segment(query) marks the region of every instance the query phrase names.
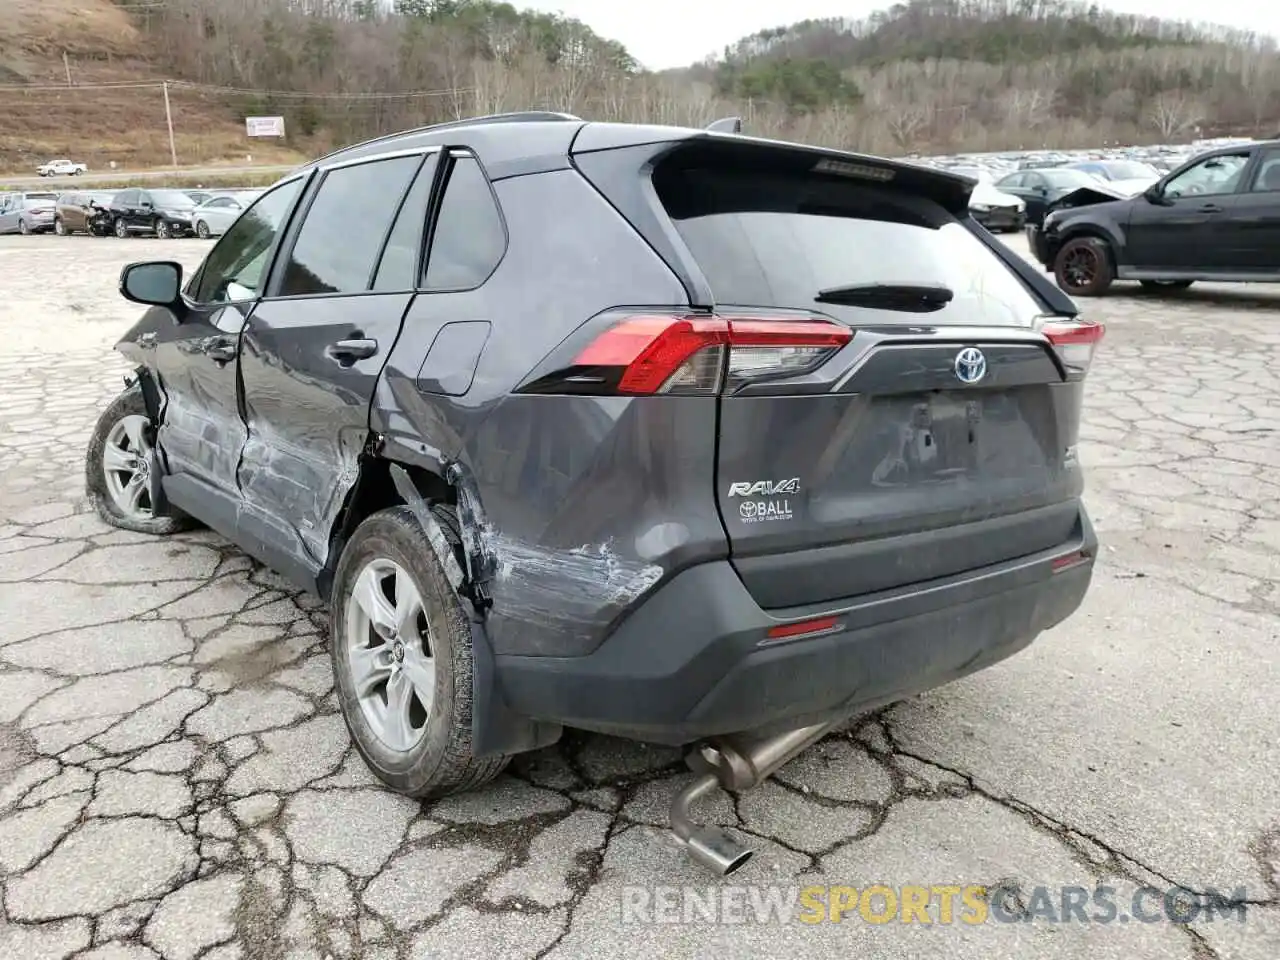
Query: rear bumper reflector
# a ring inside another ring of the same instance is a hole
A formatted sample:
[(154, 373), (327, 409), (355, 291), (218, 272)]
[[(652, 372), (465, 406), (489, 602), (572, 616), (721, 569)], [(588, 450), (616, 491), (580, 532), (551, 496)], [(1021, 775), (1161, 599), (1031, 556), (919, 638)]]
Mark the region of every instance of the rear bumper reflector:
[(1053, 559), (1052, 564), (1052, 570), (1054, 574), (1071, 568), (1092, 559), (1090, 555), (1083, 551), (1077, 551)]
[(769, 628), (762, 644), (816, 636), (838, 631), (840, 627), (840, 618), (836, 616), (827, 616), (789, 623), (782, 624)]

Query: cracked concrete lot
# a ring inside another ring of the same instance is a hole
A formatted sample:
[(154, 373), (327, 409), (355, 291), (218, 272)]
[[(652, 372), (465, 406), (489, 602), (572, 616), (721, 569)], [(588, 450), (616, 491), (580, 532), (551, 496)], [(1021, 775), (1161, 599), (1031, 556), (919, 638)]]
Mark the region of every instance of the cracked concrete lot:
[[(1206, 287), (1163, 298), (1127, 290), (1083, 306), (1110, 328), (1093, 371), (1081, 452), (1103, 553), (1085, 608), (1020, 655), (988, 671), (860, 720), (818, 745), (759, 790), (704, 811), (757, 846), (757, 858), (731, 879), (719, 882), (690, 864), (664, 831), (668, 801), (686, 779), (677, 752), (585, 735), (518, 761), (490, 789), (422, 805), (381, 790), (353, 751), (335, 704), (320, 607), (208, 531), (159, 540), (107, 529), (84, 501), (83, 452), (92, 424), (127, 369), (110, 347), (138, 313), (114, 292), (120, 265), (155, 255), (195, 265), (209, 247), (197, 241), (0, 237), (0, 598), (0, 873), (3, 877), (0, 959), (235, 960), (434, 958), (965, 957), (1275, 960), (1280, 949), (1280, 289)], [(1245, 892), (1248, 916), (1177, 923), (868, 924), (855, 913), (837, 924), (770, 923), (630, 923), (621, 906), (637, 887), (985, 885), (1027, 904), (1036, 886), (1114, 887), (1121, 915), (1138, 886)]]

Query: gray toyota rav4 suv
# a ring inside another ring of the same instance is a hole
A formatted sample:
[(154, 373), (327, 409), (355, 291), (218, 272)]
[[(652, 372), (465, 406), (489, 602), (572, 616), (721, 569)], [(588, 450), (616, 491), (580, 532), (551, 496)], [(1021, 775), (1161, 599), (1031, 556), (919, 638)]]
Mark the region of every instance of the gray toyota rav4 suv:
[(699, 862), (725, 873), (750, 856), (731, 834), (693, 822), (690, 804), (713, 789), (746, 790), (849, 716), (961, 677), (1013, 654), (1078, 608), (1089, 586), (1098, 542), (1084, 509), (1077, 446), (1083, 384), (1103, 327), (1080, 319), (1070, 299), (967, 216), (972, 181), (903, 163), (710, 130), (590, 122), (531, 112), (440, 125), (355, 145), (281, 179), (238, 218), (186, 283), (176, 262), (133, 263), (121, 272), (121, 294), (150, 308), (117, 345), (137, 371), (102, 416), (87, 453), (87, 489), (109, 523), (162, 535), (199, 521), (329, 604), (336, 689), (354, 744), (390, 788), (422, 797), (478, 786), (498, 773), (511, 755), (554, 743), (565, 726), (684, 746), (699, 777), (672, 803), (673, 828)]

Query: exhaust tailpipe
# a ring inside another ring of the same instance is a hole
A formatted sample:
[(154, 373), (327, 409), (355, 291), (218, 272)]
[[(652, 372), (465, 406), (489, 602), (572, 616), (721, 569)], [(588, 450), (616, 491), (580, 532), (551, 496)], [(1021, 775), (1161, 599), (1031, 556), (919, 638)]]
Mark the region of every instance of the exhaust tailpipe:
[(720, 827), (698, 825), (689, 817), (692, 805), (719, 787), (736, 794), (757, 786), (792, 759), (846, 719), (841, 716), (829, 721), (766, 737), (734, 736), (719, 739), (686, 757), (688, 765), (702, 775), (677, 795), (672, 802), (670, 817), (673, 832), (694, 861), (723, 877), (741, 868), (754, 854)]
[(721, 876), (727, 876), (742, 867), (754, 853), (739, 843), (723, 829), (715, 826), (699, 826), (690, 818), (690, 808), (697, 800), (719, 788), (720, 782), (715, 773), (707, 773), (697, 779), (677, 795), (672, 804), (670, 816), (672, 830), (693, 860)]

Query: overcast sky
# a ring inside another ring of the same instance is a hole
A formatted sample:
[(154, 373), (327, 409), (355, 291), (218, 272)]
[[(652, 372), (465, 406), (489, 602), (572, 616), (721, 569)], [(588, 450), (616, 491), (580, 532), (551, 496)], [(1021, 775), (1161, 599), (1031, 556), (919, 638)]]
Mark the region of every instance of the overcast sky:
[[(807, 19), (847, 16), (860, 17), (889, 5), (889, 1), (843, 0), (640, 0), (516, 0), (515, 5), (559, 13), (581, 20), (600, 35), (621, 41), (645, 67), (656, 70), (687, 65), (721, 49), (742, 37), (765, 29)], [(1103, 0), (1101, 5), (1121, 12), (1156, 15), (1172, 19), (1200, 20), (1211, 14), (1215, 22), (1280, 36), (1280, 4), (1263, 0), (1220, 0), (1215, 4), (1197, 0)]]

